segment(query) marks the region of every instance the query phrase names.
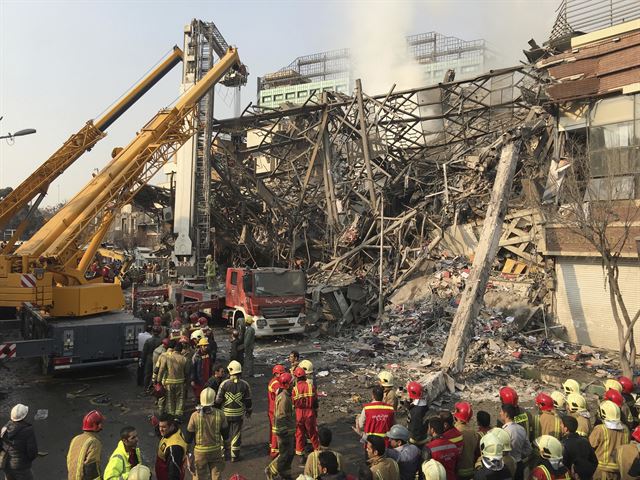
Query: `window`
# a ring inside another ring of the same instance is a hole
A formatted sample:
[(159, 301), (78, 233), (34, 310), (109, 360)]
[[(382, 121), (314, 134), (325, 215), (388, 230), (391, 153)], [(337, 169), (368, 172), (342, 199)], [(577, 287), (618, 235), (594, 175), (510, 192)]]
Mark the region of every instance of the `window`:
[(270, 95), (268, 96), (264, 96), (263, 95), (262, 100), (263, 104), (265, 102), (271, 102), (272, 98)]
[(275, 101), (279, 101), (283, 99), (283, 94), (277, 94), (273, 96), (274, 100)]
[(343, 84), (337, 86), (336, 89), (337, 92), (341, 92), (342, 93), (347, 91), (347, 86)]
[(231, 274), (231, 281), (230, 279), (231, 285), (237, 285), (238, 275), (237, 271), (233, 271)]
[(295, 92), (290, 92), (286, 93), (285, 97), (287, 100), (292, 99), (294, 99), (296, 95)]
[(297, 97), (300, 98), (306, 98), (308, 94), (308, 92), (306, 91), (301, 91), (297, 92)]

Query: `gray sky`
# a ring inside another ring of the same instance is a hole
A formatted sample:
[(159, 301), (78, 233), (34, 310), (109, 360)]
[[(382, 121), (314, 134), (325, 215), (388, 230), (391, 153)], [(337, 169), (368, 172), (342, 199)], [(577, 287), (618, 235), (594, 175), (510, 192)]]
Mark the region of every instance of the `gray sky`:
[[(396, 0), (250, 1), (74, 0), (60, 1), (0, 0), (0, 117), (0, 133), (4, 134), (24, 128), (37, 128), (38, 134), (16, 139), (12, 146), (0, 140), (0, 187), (17, 185), (45, 160), (88, 120), (96, 117), (119, 97), (176, 44), (182, 47), (183, 26), (195, 18), (215, 22), (229, 43), (238, 46), (241, 60), (250, 68), (250, 80), (242, 95), (242, 106), (255, 99), (256, 77), (285, 66), (298, 56), (336, 48), (353, 47), (353, 42), (362, 41), (362, 32), (375, 32), (379, 21), (386, 36), (390, 34), (389, 24), (397, 25), (397, 36), (434, 31), (468, 40), (483, 38), (488, 40), (492, 49), (503, 54), (502, 66), (514, 65), (522, 58), (521, 51), (532, 36), (541, 44), (548, 37), (559, 0), (475, 0), (421, 1)], [(43, 205), (51, 205), (69, 198), (87, 182), (93, 169), (102, 167), (108, 160), (113, 147), (128, 144), (139, 129), (161, 108), (173, 102), (178, 94), (180, 69), (180, 64), (110, 128), (107, 135), (91, 152), (84, 155), (51, 186)], [(231, 111), (225, 104), (225, 88), (219, 87), (216, 117), (229, 116)], [(381, 35), (372, 35), (372, 42), (387, 42)]]

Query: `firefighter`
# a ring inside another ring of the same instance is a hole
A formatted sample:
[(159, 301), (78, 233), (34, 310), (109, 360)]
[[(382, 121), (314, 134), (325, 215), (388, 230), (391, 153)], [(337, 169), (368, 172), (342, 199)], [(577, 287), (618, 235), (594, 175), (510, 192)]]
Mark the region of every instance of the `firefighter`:
[(612, 388), (605, 392), (602, 400), (607, 400), (611, 401), (617, 405), (620, 409), (621, 413), (621, 420), (627, 427), (631, 428), (633, 421), (633, 417), (627, 405), (624, 400), (624, 398), (620, 392)]
[(474, 480), (505, 480), (513, 478), (511, 472), (505, 463), (504, 446), (504, 442), (493, 431), (483, 436), (480, 442), (480, 468), (474, 473)]
[(457, 466), (457, 474), (459, 479), (469, 479), (473, 477), (474, 473), (474, 468), (476, 457), (476, 452), (478, 448), (480, 438), (476, 430), (469, 423), (473, 416), (472, 406), (467, 402), (459, 402), (455, 404), (455, 411), (453, 415), (456, 421), (454, 426), (461, 434), (463, 438), (462, 444), (463, 446)]
[(638, 477), (635, 477), (630, 474), (630, 470), (633, 464), (639, 459), (640, 451), (640, 427), (636, 427), (631, 434), (631, 443), (620, 446), (617, 451), (617, 462), (619, 466), (620, 480), (634, 480)]
[(410, 442), (420, 447), (424, 446), (427, 440), (427, 426), (425, 421), (425, 417), (428, 410), (427, 400), (423, 398), (423, 389), (420, 383), (413, 381), (407, 383), (406, 387), (409, 399), (409, 403), (407, 407), (408, 413), (408, 428), (410, 432)]
[(104, 480), (114, 480), (127, 479), (129, 473), (132, 468), (142, 463), (142, 456), (138, 444), (138, 436), (135, 427), (131, 426), (125, 426), (120, 431), (120, 440), (117, 445), (108, 462), (103, 476)]
[(206, 256), (205, 264), (206, 280), (207, 290), (213, 290), (216, 285), (216, 278), (218, 265), (211, 254)]
[(314, 450), (319, 450), (319, 442), (317, 426), (317, 418), (318, 400), (316, 391), (313, 383), (306, 378), (306, 373), (301, 367), (297, 367), (294, 372), (297, 381), (292, 391), (292, 401), (294, 405), (296, 418), (296, 423), (295, 442), (296, 440), (295, 454), (299, 456), (302, 464), (305, 463), (304, 451), (307, 437), (309, 438)]
[(384, 391), (381, 385), (375, 385), (372, 388), (372, 401), (364, 405), (360, 414), (356, 419), (355, 431), (362, 436), (363, 443), (369, 435), (373, 435), (385, 438), (386, 434), (395, 423), (395, 418), (393, 406), (383, 402)]
[(82, 426), (83, 433), (76, 436), (71, 440), (67, 456), (68, 480), (98, 480), (102, 478), (101, 473), (101, 459), (102, 443), (97, 433), (102, 430), (105, 418), (98, 410), (93, 410), (84, 416)]
[(278, 377), (279, 388), (276, 397), (274, 415), (274, 430), (278, 438), (278, 445), (279, 451), (277, 457), (266, 467), (265, 472), (266, 476), (270, 480), (277, 478), (291, 478), (291, 466), (294, 456), (294, 445), (295, 419), (293, 406), (291, 398), (291, 393), (293, 381), (291, 373), (285, 372)]
[(203, 317), (199, 317), (199, 323), (201, 327), (201, 331), (204, 338), (208, 338), (207, 339), (209, 343), (208, 348), (208, 353), (212, 360), (212, 362), (215, 362), (217, 358), (217, 354), (218, 346), (214, 334), (213, 330), (209, 327), (207, 318)]
[(578, 426), (576, 432), (579, 436), (588, 437), (591, 432), (592, 427), (590, 414), (587, 409), (586, 400), (581, 394), (576, 393), (572, 393), (567, 396), (567, 407), (569, 414), (577, 420)]
[(158, 426), (161, 437), (158, 447), (155, 468), (156, 476), (157, 480), (182, 480), (184, 479), (187, 456), (187, 444), (178, 425), (178, 420), (168, 414), (164, 414), (159, 417), (159, 422)]
[(531, 471), (531, 480), (571, 480), (571, 476), (569, 470), (562, 464), (563, 456), (563, 448), (561, 442), (556, 438), (550, 435), (541, 435), (535, 442), (540, 458), (540, 463)]
[(224, 465), (223, 446), (227, 441), (229, 434), (229, 426), (223, 413), (214, 406), (216, 394), (211, 388), (204, 388), (200, 395), (200, 406), (191, 415), (187, 427), (186, 440), (188, 444), (195, 443), (194, 456), (196, 475), (198, 479), (220, 480)]
[(300, 355), (298, 351), (293, 350), (289, 353), (288, 357), (289, 367), (289, 372), (292, 376), (293, 378), (293, 373), (295, 369), (299, 366), (300, 359)]
[(561, 421), (554, 411), (553, 399), (548, 395), (544, 393), (539, 393), (535, 399), (535, 403), (538, 408), (540, 413), (534, 417), (534, 435), (536, 439), (543, 435), (550, 435), (558, 439), (561, 439)]
[(394, 378), (393, 374), (387, 371), (383, 370), (378, 375), (378, 379), (380, 384), (384, 390), (384, 394), (383, 401), (388, 404), (392, 406), (396, 411), (398, 407), (398, 398), (397, 398), (394, 386)]
[(282, 365), (278, 364), (273, 367), (272, 372), (272, 377), (269, 382), (267, 387), (268, 401), (268, 411), (269, 425), (270, 439), (269, 443), (270, 449), (270, 458), (275, 458), (278, 454), (277, 436), (274, 430), (274, 416), (275, 402), (278, 388), (279, 388), (278, 378), (281, 374), (286, 372), (286, 368)]
[(166, 392), (164, 406), (160, 413), (166, 412), (177, 417), (181, 417), (183, 413), (185, 392), (185, 381), (188, 371), (188, 367), (185, 357), (181, 355), (182, 349), (182, 345), (172, 340), (169, 346), (169, 350), (159, 359), (158, 374), (157, 380), (164, 386)]
[(630, 412), (631, 422), (634, 426), (638, 424), (638, 415), (639, 413), (635, 403), (635, 396), (633, 395), (634, 387), (632, 380), (624, 376), (620, 376), (618, 380), (622, 387), (622, 395), (624, 399), (626, 405)]
[(513, 405), (516, 410), (516, 414), (513, 420), (513, 422), (522, 426), (525, 430), (529, 439), (531, 440), (533, 436), (533, 432), (534, 422), (531, 413), (519, 406), (518, 401), (518, 395), (516, 391), (509, 386), (500, 388), (499, 394), (502, 405)]
[(555, 412), (558, 416), (562, 416), (566, 411), (566, 400), (565, 395), (561, 392), (556, 390), (551, 393), (550, 396), (552, 398)]
[(374, 435), (369, 435), (366, 440), (366, 450), (369, 464), (374, 480), (400, 480), (400, 474), (398, 465), (396, 461), (386, 455), (386, 446), (384, 438)]
[(594, 449), (598, 460), (598, 467), (594, 475), (594, 479), (599, 480), (617, 480), (619, 477), (619, 468), (615, 454), (616, 450), (629, 442), (629, 430), (620, 420), (620, 408), (613, 402), (606, 400), (600, 404), (599, 410), (603, 423), (595, 426), (592, 431), (589, 437), (589, 442)]
[(252, 411), (251, 389), (248, 383), (244, 380), (240, 378), (242, 371), (242, 367), (240, 363), (236, 361), (231, 361), (227, 367), (230, 378), (223, 381), (218, 390), (215, 403), (216, 407), (221, 408), (224, 415), (229, 425), (229, 440), (226, 446), (227, 453), (230, 449), (231, 462), (236, 462), (240, 460), (240, 455), (242, 428), (244, 417), (250, 418)]
[(171, 329), (170, 328), (169, 336), (170, 340), (179, 340), (182, 334), (181, 329), (182, 331), (182, 324), (179, 320), (175, 319), (177, 320), (172, 320), (170, 325)]
[(248, 314), (245, 318), (245, 323), (246, 327), (243, 339), (244, 355), (244, 361), (243, 366), (245, 375), (249, 377), (253, 376), (254, 370), (254, 357), (255, 335), (255, 329), (253, 325), (254, 321), (253, 317)]
[(153, 360), (153, 356), (155, 349), (162, 345), (162, 341), (161, 334), (163, 329), (159, 326), (152, 326), (152, 336), (144, 343), (140, 361), (142, 368), (144, 377), (143, 380), (143, 384), (144, 388), (150, 388), (154, 365)]
[(446, 472), (447, 480), (457, 480), (456, 471), (457, 462), (460, 456), (460, 451), (457, 446), (447, 439), (443, 437), (444, 429), (444, 421), (439, 417), (434, 417), (429, 420), (428, 432), (431, 439), (425, 446), (426, 456), (437, 461), (442, 464)]
[[(503, 455), (502, 459), (505, 467), (509, 472), (511, 479), (517, 479), (516, 474), (518, 467), (516, 460), (511, 454), (512, 450), (511, 440), (511, 436), (508, 431), (501, 428), (496, 427), (487, 432), (487, 435), (493, 435), (502, 444), (503, 450)], [(477, 469), (478, 463), (482, 464), (482, 453), (477, 461), (476, 466)]]
[(577, 394), (581, 394), (581, 390), (580, 385), (576, 380), (572, 379), (567, 379), (562, 385), (565, 395), (569, 396), (568, 395), (573, 393)]
[(463, 442), (463, 437), (460, 431), (456, 428), (455, 423), (454, 417), (450, 411), (441, 411), (439, 415), (443, 422), (445, 430), (444, 429), (443, 437), (451, 441), (458, 448), (461, 455), (464, 443)]
[(139, 464), (132, 468), (126, 480), (151, 480), (152, 473), (150, 469), (144, 465)]
[(208, 350), (209, 343), (207, 338), (203, 338), (199, 340), (197, 345), (198, 349), (194, 354), (192, 359), (191, 374), (191, 385), (195, 398), (199, 399), (202, 391), (213, 372), (213, 361), (209, 355)]
[(315, 376), (313, 364), (310, 360), (306, 359), (303, 360), (299, 362), (299, 367), (300, 367), (305, 371), (307, 380), (309, 380), (316, 386)]

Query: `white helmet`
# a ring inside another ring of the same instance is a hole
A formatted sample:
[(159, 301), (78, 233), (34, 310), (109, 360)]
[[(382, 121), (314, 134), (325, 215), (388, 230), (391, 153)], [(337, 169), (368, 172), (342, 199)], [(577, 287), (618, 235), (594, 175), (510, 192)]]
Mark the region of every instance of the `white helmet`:
[(195, 340), (197, 344), (197, 342), (204, 337), (204, 334), (202, 330), (201, 329), (195, 330), (191, 335), (191, 340)]
[(394, 377), (392, 373), (388, 371), (384, 370), (378, 374), (378, 378), (380, 382), (380, 384), (384, 387), (393, 387), (394, 385)]
[(128, 476), (128, 480), (151, 480), (151, 470), (145, 465), (140, 464), (133, 467), (130, 471)]
[(12, 421), (17, 422), (23, 420), (27, 415), (29, 410), (28, 406), (26, 406), (22, 404), (17, 404), (12, 408), (11, 412), (10, 417)]
[(445, 468), (441, 463), (433, 459), (430, 460), (425, 462), (424, 461), (421, 467), (422, 472), (425, 477), (425, 480), (446, 480), (447, 477)]
[(229, 363), (227, 368), (229, 372), (230, 375), (234, 375), (239, 374), (242, 372), (242, 365), (237, 361), (234, 360)]
[(213, 405), (215, 401), (216, 393), (212, 388), (208, 387), (202, 390), (200, 394), (200, 404), (204, 407), (212, 406)]

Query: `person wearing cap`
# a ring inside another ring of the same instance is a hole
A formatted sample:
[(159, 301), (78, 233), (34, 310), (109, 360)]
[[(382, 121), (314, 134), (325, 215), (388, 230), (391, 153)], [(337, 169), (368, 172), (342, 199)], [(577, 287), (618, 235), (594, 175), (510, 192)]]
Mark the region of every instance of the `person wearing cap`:
[(188, 444), (195, 443), (194, 452), (194, 457), (197, 479), (205, 479), (220, 480), (225, 466), (223, 452), (224, 445), (227, 441), (229, 436), (229, 426), (225, 417), (221, 411), (214, 406), (216, 394), (211, 388), (204, 388), (200, 395), (200, 405), (190, 417), (187, 427), (186, 440)]
[(191, 370), (191, 385), (195, 398), (199, 400), (200, 394), (213, 372), (213, 361), (208, 353), (209, 342), (206, 337), (199, 340), (197, 346), (198, 349), (193, 356)]
[(98, 410), (94, 410), (84, 415), (82, 427), (83, 432), (73, 438), (70, 444), (67, 456), (67, 462), (68, 480), (98, 480), (102, 479), (101, 470), (101, 463), (102, 443), (97, 433), (102, 430), (105, 418)]
[(26, 422), (25, 419), (29, 411), (28, 407), (22, 404), (17, 404), (12, 409), (10, 415), (10, 421), (5, 424), (0, 431), (1, 444), (6, 453), (6, 466), (4, 470), (7, 480), (33, 480), (33, 474), (31, 470), (32, 461), (37, 457), (38, 451), (37, 443), (35, 433), (32, 425)]
[(366, 439), (366, 449), (368, 461), (374, 480), (400, 480), (400, 472), (397, 462), (388, 456), (384, 438), (374, 435), (369, 435)]
[[(587, 439), (583, 436), (577, 433), (578, 426), (578, 422), (576, 418), (567, 415), (562, 417), (562, 427), (563, 435), (562, 439), (563, 451), (563, 463), (569, 470), (577, 474), (581, 480), (588, 480), (592, 478), (598, 466), (598, 460), (594, 450)], [(579, 394), (569, 394), (573, 396)]]
[(254, 319), (250, 314), (245, 317), (245, 326), (246, 326), (243, 338), (244, 361), (243, 365), (244, 373), (247, 377), (253, 376), (254, 370), (254, 354), (255, 336)]
[(319, 477), (322, 472), (319, 460), (320, 453), (325, 452), (330, 452), (335, 455), (337, 462), (338, 468), (342, 469), (345, 464), (341, 454), (329, 448), (332, 440), (332, 433), (330, 429), (326, 427), (320, 427), (318, 430), (318, 435), (320, 444), (318, 449), (311, 452), (307, 458), (304, 469), (304, 475), (315, 479)]
[(473, 417), (473, 410), (471, 404), (467, 402), (457, 402), (455, 405), (455, 410), (453, 414), (455, 420), (454, 427), (462, 434), (462, 449), (457, 468), (457, 474), (459, 479), (471, 479), (474, 475), (474, 468), (476, 457), (476, 453), (479, 447), (480, 436), (475, 429), (470, 423)]
[(383, 402), (384, 402), (392, 406), (396, 412), (398, 408), (398, 400), (394, 386), (394, 377), (392, 373), (388, 371), (384, 370), (378, 374), (378, 380), (384, 391)]
[(167, 414), (162, 414), (158, 420), (158, 428), (161, 436), (157, 451), (155, 466), (156, 476), (157, 480), (183, 480), (184, 478), (187, 455), (187, 444), (179, 427), (177, 419)]
[(422, 458), (421, 450), (415, 445), (409, 443), (410, 434), (408, 429), (401, 425), (397, 424), (392, 426), (387, 435), (390, 447), (386, 452), (388, 456), (397, 462), (400, 476), (400, 480), (413, 480), (419, 470)]
[(443, 438), (447, 439), (453, 443), (458, 449), (461, 455), (463, 448), (463, 437), (460, 431), (456, 427), (454, 418), (452, 412), (448, 411), (440, 411), (439, 415), (442, 420), (444, 425), (444, 429)]
[(561, 421), (555, 410), (553, 398), (551, 396), (544, 393), (539, 393), (535, 398), (535, 403), (540, 413), (534, 417), (534, 439), (544, 435), (550, 435), (556, 438), (561, 438)]
[(513, 478), (511, 472), (507, 467), (504, 461), (504, 441), (494, 432), (489, 432), (481, 438), (480, 445), (480, 467), (474, 472), (474, 480), (509, 480)]
[(561, 442), (553, 436), (549, 435), (543, 435), (536, 439), (535, 444), (538, 450), (540, 460), (537, 466), (531, 472), (531, 480), (571, 480), (572, 478), (569, 469), (563, 463), (563, 448)]
[(629, 429), (621, 422), (620, 415), (620, 409), (616, 404), (611, 401), (605, 400), (600, 405), (600, 413), (603, 423), (595, 426), (589, 436), (589, 442), (594, 449), (598, 460), (598, 466), (594, 478), (601, 480), (618, 480), (619, 476), (619, 466), (617, 462), (617, 458), (615, 454), (618, 448), (625, 444), (629, 443)]
[[(502, 443), (503, 452), (502, 459), (504, 466), (509, 472), (510, 478), (514, 479), (517, 471), (517, 464), (515, 460), (511, 455), (511, 437), (507, 431), (499, 427), (495, 427), (484, 434), (487, 435), (492, 435), (499, 441)], [(483, 467), (482, 458), (482, 454), (479, 455), (474, 468), (477, 470)]]
[(577, 428), (576, 433), (587, 438), (592, 431), (591, 415), (587, 408), (586, 399), (580, 394), (572, 393), (567, 396), (566, 402), (569, 415), (577, 419)]
[(410, 443), (414, 444), (422, 448), (427, 441), (427, 424), (425, 420), (426, 414), (428, 410), (428, 405), (426, 400), (423, 396), (423, 387), (419, 382), (411, 381), (407, 383), (406, 389), (410, 401), (406, 405), (408, 413), (407, 425), (410, 432)]
[(525, 427), (521, 424), (515, 422), (515, 418), (518, 414), (517, 406), (510, 404), (502, 404), (499, 416), (500, 419), (503, 424), (502, 429), (509, 434), (511, 441), (510, 455), (514, 460), (516, 464), (516, 472), (513, 480), (523, 480), (525, 468), (529, 461), (532, 452), (532, 448)]
[(154, 366), (153, 357), (155, 349), (162, 345), (162, 340), (161, 335), (162, 329), (159, 325), (154, 325), (151, 330), (152, 336), (144, 343), (141, 356), (142, 367), (144, 374), (143, 385), (145, 388), (149, 388), (151, 384), (151, 380)]
[(634, 463), (639, 460), (640, 444), (640, 427), (636, 427), (631, 434), (631, 443), (620, 446), (617, 451), (617, 460), (619, 467), (620, 476), (621, 480), (634, 480), (638, 477), (631, 474), (630, 471)]

